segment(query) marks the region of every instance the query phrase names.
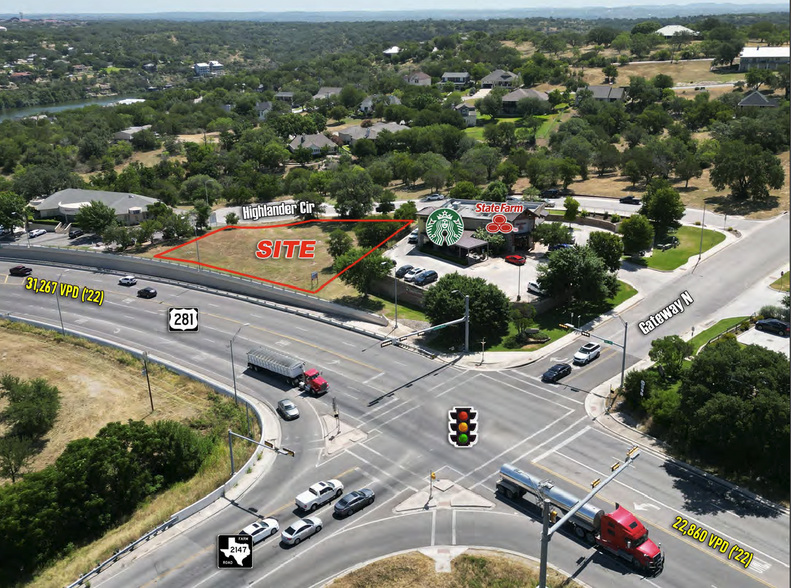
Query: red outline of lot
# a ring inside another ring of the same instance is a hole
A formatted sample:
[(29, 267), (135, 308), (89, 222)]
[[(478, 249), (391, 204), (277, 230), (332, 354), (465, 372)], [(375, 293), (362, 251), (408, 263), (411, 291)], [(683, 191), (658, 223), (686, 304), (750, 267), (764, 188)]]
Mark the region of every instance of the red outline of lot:
[[(196, 265), (260, 281), (311, 294), (316, 294), (341, 275), (406, 228), (414, 221), (409, 220), (389, 219), (313, 219), (297, 222), (274, 225), (244, 226), (231, 225), (219, 228), (177, 246), (155, 255), (154, 258), (179, 262)], [(306, 289), (244, 273), (199, 262), (175, 257), (168, 257), (167, 254), (180, 248), (187, 246), (217, 233), (230, 229), (244, 230), (249, 229), (260, 229), (288, 227), (317, 222), (338, 222), (342, 223), (375, 222), (402, 223), (405, 225), (397, 230), (353, 263), (327, 281), (315, 290)]]

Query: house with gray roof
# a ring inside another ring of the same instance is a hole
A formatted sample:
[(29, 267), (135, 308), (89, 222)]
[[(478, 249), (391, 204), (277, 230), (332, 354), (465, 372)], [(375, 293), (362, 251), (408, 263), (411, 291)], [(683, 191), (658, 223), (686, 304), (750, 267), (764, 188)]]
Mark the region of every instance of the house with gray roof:
[(775, 108), (778, 106), (778, 102), (774, 99), (767, 96), (756, 90), (747, 95), (738, 103), (738, 107), (745, 108), (745, 107), (754, 108)]
[(427, 86), (431, 85), (432, 81), (431, 76), (422, 72), (418, 71), (417, 72), (413, 72), (405, 76), (404, 77), (405, 82), (410, 85), (423, 86)]
[(609, 85), (601, 85), (599, 86), (589, 86), (584, 89), (590, 91), (594, 100), (606, 102), (612, 102), (623, 101), (626, 96), (626, 92), (627, 88), (611, 86)]
[(396, 95), (373, 95), (365, 98), (362, 102), (359, 108), (360, 111), (367, 115), (375, 111), (376, 105), (380, 103), (384, 104), (384, 106), (398, 105), (402, 104), (400, 100)]
[(279, 100), (286, 101), (290, 103), (293, 103), (294, 96), (294, 92), (279, 91), (275, 94), (274, 99)]
[(444, 72), (441, 78), (442, 83), (446, 83), (450, 82), (454, 84), (458, 88), (462, 88), (467, 86), (470, 82), (470, 74), (467, 72)]
[(405, 130), (409, 130), (409, 126), (393, 122), (380, 122), (374, 123), (371, 127), (365, 128), (358, 126), (350, 127), (337, 133), (338, 135), (345, 144), (353, 144), (360, 139), (367, 139), (375, 141), (381, 131), (386, 130), (392, 133), (396, 133)]
[(147, 218), (147, 208), (151, 205), (160, 202), (157, 199), (130, 193), (112, 192), (108, 191), (75, 189), (69, 188), (57, 192), (45, 198), (36, 204), (31, 204), (34, 209), (36, 218), (54, 218), (61, 219), (65, 222), (73, 222), (80, 208), (94, 202), (101, 202), (115, 210), (117, 221), (127, 225), (138, 224)]
[(324, 134), (312, 134), (310, 135), (299, 135), (294, 138), (289, 145), (289, 149), (293, 152), (301, 147), (309, 149), (314, 157), (320, 155), (325, 147), (328, 153), (337, 153), (337, 145)]
[(517, 106), (520, 100), (528, 98), (541, 100), (542, 101), (548, 101), (548, 94), (533, 89), (519, 88), (502, 97), (502, 110), (503, 114), (515, 115), (518, 114)]
[(477, 124), (477, 112), (474, 106), (462, 102), (453, 108), (462, 115), (465, 121), (466, 127), (475, 127)]
[(343, 88), (337, 87), (321, 87), (318, 91), (313, 97), (314, 100), (327, 99), (332, 96), (340, 94)]
[(498, 69), (485, 76), (481, 81), (481, 88), (489, 88), (489, 89), (497, 87), (509, 88), (513, 88), (516, 84), (518, 80), (518, 76), (512, 72), (500, 69)]
[(258, 120), (265, 120), (267, 116), (273, 109), (273, 103), (270, 101), (257, 102), (255, 109), (258, 115)]
[(139, 132), (143, 130), (150, 129), (151, 125), (145, 125), (141, 126), (133, 126), (118, 132), (113, 135), (113, 139), (117, 141), (131, 141), (133, 136)]

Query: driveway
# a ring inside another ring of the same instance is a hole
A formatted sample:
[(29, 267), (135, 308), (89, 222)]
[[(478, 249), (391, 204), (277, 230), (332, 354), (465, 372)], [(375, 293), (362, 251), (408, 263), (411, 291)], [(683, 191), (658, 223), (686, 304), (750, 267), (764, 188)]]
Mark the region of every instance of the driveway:
[(752, 328), (737, 337), (738, 341), (744, 344), (751, 344), (758, 345), (771, 350), (783, 353), (787, 356), (791, 357), (791, 341), (789, 338), (757, 330)]

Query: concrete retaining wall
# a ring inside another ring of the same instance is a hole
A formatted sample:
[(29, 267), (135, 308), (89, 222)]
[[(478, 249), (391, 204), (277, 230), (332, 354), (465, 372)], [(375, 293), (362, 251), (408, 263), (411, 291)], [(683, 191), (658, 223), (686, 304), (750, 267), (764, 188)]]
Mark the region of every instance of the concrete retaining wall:
[(0, 258), (8, 258), (21, 261), (62, 264), (114, 271), (125, 274), (152, 276), (220, 290), (271, 301), (290, 306), (303, 308), (353, 320), (362, 321), (382, 326), (386, 325), (387, 321), (384, 317), (330, 302), (317, 297), (278, 287), (255, 280), (232, 276), (205, 268), (201, 270), (172, 262), (99, 252), (85, 251), (54, 247), (17, 245), (3, 245), (0, 249)]
[[(590, 217), (578, 217), (571, 223), (583, 225), (592, 226), (613, 232), (617, 232), (617, 225), (609, 221)], [(556, 215), (548, 215), (545, 219), (545, 221), (556, 222), (567, 222), (562, 216)]]
[[(407, 302), (422, 308), (423, 304), (423, 297), (425, 293), (425, 289), (415, 285), (405, 282), (402, 280), (397, 280), (398, 290), (398, 302)], [(371, 292), (381, 296), (388, 300), (393, 300), (394, 292), (393, 278), (391, 277), (374, 282), (371, 287)]]

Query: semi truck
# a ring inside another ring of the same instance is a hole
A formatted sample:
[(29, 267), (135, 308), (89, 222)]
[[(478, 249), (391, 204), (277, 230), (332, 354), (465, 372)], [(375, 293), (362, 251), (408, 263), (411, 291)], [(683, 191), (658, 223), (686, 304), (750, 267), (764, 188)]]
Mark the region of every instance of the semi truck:
[(261, 346), (247, 352), (248, 368), (257, 371), (261, 371), (281, 376), (290, 384), (305, 390), (316, 396), (326, 393), (329, 389), (329, 384), (322, 376), (321, 372), (313, 368), (305, 370), (305, 362), (275, 350)]
[[(664, 554), (659, 546), (648, 538), (648, 531), (640, 521), (630, 512), (616, 503), (615, 510), (609, 513), (587, 502), (571, 518), (568, 523), (576, 537), (631, 564), (637, 571), (654, 577), (662, 571), (664, 564)], [(560, 519), (581, 500), (568, 492), (558, 487), (550, 480), (543, 480), (538, 476), (526, 472), (510, 464), (504, 464), (500, 470), (500, 478), (497, 484), (497, 492), (512, 500), (524, 500), (543, 509), (543, 499), (549, 499)]]

